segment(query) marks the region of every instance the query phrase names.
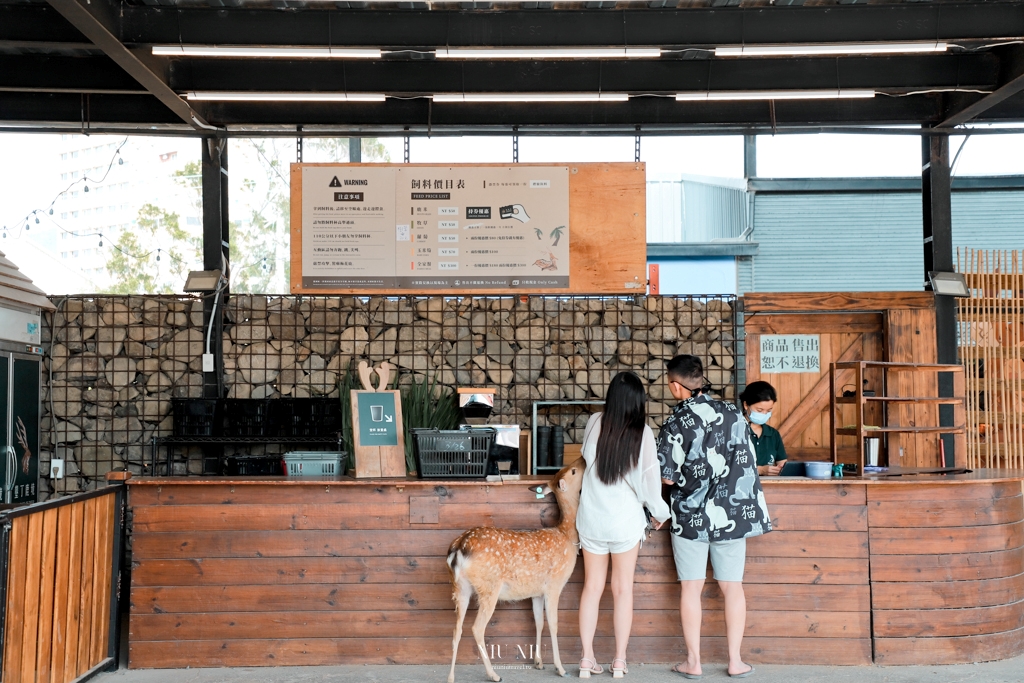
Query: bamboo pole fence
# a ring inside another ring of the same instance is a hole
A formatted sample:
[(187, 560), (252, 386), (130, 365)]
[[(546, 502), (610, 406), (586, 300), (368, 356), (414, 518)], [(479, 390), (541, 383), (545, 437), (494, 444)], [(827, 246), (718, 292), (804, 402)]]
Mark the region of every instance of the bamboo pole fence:
[(958, 299), (959, 352), (966, 371), (966, 395), (968, 468), (1024, 469), (1024, 251), (960, 249), (957, 254), (958, 271), (965, 277), (972, 296)]

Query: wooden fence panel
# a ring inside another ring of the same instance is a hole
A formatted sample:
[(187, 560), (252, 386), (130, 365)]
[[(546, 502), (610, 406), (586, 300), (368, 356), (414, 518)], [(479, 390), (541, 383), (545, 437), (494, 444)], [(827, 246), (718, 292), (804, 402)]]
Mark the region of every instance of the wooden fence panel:
[(9, 560), (4, 611), (2, 679), (4, 683), (68, 683), (107, 661), (111, 644), (112, 595), (113, 576), (120, 566), (115, 551), (121, 530), (120, 502), (124, 488), (118, 487), (9, 511), (0, 521), (11, 525), (7, 551)]

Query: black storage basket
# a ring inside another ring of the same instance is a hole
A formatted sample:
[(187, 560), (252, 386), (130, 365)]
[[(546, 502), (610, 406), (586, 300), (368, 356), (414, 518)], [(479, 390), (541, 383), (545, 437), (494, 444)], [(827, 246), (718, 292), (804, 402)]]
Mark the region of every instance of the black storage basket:
[(273, 399), (224, 399), (223, 404), (223, 437), (242, 438), (273, 436), (268, 428), (270, 423), (269, 418), (270, 409)]
[(240, 457), (229, 457), (226, 459), (225, 476), (255, 476), (282, 475), (286, 473), (282, 456), (242, 456)]
[(486, 476), (489, 452), (496, 432), (490, 428), (471, 428), (461, 430), (411, 429), (419, 478), (482, 478)]
[(271, 435), (290, 438), (313, 437), (324, 437), (331, 436), (341, 430), (341, 407), (338, 398), (281, 398), (273, 401), (270, 410), (270, 425)]
[(187, 398), (173, 398), (172, 403), (173, 425), (172, 432), (174, 437), (212, 437), (220, 435), (219, 426), (219, 399)]

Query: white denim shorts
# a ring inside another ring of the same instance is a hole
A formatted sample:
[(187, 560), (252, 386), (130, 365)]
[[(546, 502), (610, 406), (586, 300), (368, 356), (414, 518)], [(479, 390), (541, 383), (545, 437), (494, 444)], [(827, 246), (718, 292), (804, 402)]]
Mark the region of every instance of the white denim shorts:
[(706, 576), (708, 559), (710, 555), (714, 578), (718, 581), (742, 582), (744, 573), (746, 550), (746, 538), (710, 542), (687, 539), (671, 533), (672, 550), (679, 581), (696, 580), (704, 580)]
[(581, 535), (580, 538), (581, 547), (589, 553), (597, 555), (617, 554), (627, 552), (633, 549), (639, 542), (642, 546), (643, 535), (638, 539), (627, 541), (610, 541), (594, 540), (588, 539)]

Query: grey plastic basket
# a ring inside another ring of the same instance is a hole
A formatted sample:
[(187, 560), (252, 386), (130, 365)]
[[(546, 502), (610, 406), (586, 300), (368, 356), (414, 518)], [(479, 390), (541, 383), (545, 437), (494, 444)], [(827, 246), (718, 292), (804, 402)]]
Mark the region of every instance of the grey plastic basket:
[(283, 454), (287, 476), (331, 476), (342, 474), (342, 466), (346, 459), (346, 453), (337, 451), (294, 451)]
[(415, 443), (415, 453), (418, 475), (422, 478), (482, 478), (486, 476), (489, 451), (496, 432), (490, 428), (479, 427), (457, 430), (415, 429), (411, 430)]

